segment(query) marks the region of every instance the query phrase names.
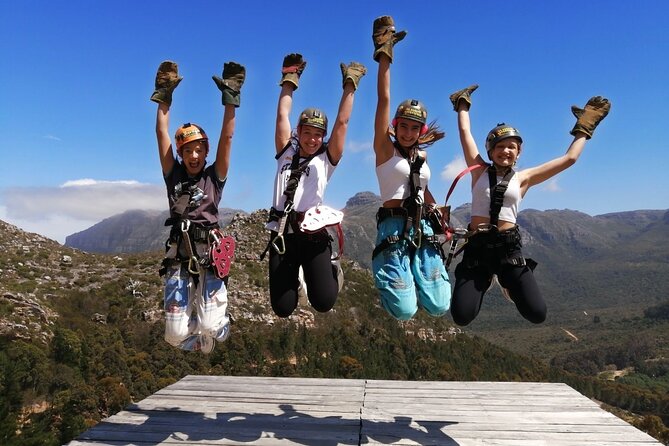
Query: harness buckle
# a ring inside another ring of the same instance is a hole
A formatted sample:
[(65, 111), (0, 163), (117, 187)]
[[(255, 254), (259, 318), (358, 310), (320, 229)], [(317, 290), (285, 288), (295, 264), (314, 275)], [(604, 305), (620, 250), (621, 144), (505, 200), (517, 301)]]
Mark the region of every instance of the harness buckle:
[(489, 223), (480, 223), (473, 232), (474, 234), (479, 233), (486, 233), (497, 229), (497, 226), (493, 224)]
[(452, 230), (452, 238), (455, 239), (463, 239), (468, 237), (469, 235), (469, 231), (465, 228), (456, 228)]

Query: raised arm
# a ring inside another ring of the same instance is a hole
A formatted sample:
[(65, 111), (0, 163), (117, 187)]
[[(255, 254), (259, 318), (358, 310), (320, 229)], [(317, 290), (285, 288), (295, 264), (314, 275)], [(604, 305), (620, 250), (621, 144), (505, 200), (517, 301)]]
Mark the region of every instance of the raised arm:
[(352, 61), (350, 65), (340, 64), (342, 74), (343, 90), (336, 119), (332, 129), (332, 133), (328, 145), (328, 150), (332, 161), (337, 164), (343, 155), (345, 139), (352, 110), (354, 101), (354, 93), (358, 86), (360, 80), (366, 73), (366, 69), (362, 64)]
[(393, 151), (393, 147), (388, 135), (390, 108), (390, 63), (389, 58), (385, 55), (381, 55), (378, 64), (377, 89), (377, 104), (375, 116), (375, 131), (373, 144), (377, 160), (376, 164), (380, 165), (392, 156)]
[(471, 104), (471, 95), (478, 87), (478, 85), (472, 85), (468, 87), (452, 94), (450, 98), (455, 111), (457, 112), (458, 122), (459, 137), (463, 151), (463, 153), (467, 166), (471, 166), (483, 163), (484, 161), (479, 151), (471, 132), (471, 125), (469, 111)]
[(281, 90), (278, 102), (277, 110), (275, 134), (275, 144), (276, 152), (279, 153), (286, 145), (289, 141), (291, 136), (291, 127), (289, 118), (292, 107), (292, 99), (293, 91), (297, 89), (299, 85), (299, 79), (306, 65), (306, 61), (303, 59), (301, 54), (295, 53), (291, 53), (284, 57), (282, 69), (282, 77), (279, 83)]
[(396, 32), (393, 19), (389, 16), (381, 16), (374, 20), (372, 37), (375, 49), (373, 57), (378, 63), (377, 88), (377, 104), (375, 116), (375, 125), (374, 146), (377, 166), (388, 160), (393, 154), (393, 146), (388, 133), (390, 110), (390, 66), (392, 62), (394, 45), (406, 36), (406, 31)]
[(576, 163), (582, 152), (585, 146), (586, 138), (584, 133), (574, 138), (564, 155), (535, 167), (529, 168), (519, 172), (520, 177), (522, 194), (524, 195), (529, 187), (539, 184), (549, 179)]
[(585, 146), (586, 141), (591, 138), (596, 128), (603, 119), (608, 115), (611, 106), (609, 100), (600, 96), (596, 96), (591, 98), (583, 109), (572, 105), (572, 112), (578, 120), (570, 133), (574, 136), (574, 139), (563, 156), (557, 158), (538, 166), (524, 170), (520, 172), (521, 186), (521, 190), (524, 195), (529, 187), (539, 184), (556, 175), (574, 164), (578, 160)]
[(290, 139), (291, 133), (291, 128), (289, 116), (292, 108), (292, 96), (295, 88), (292, 84), (287, 82), (282, 84), (278, 103), (276, 120), (275, 139), (275, 147), (278, 154), (286, 145)]
[(176, 63), (171, 61), (165, 61), (160, 64), (155, 79), (155, 89), (150, 99), (158, 104), (156, 120), (156, 132), (159, 156), (162, 171), (164, 176), (171, 171), (175, 161), (169, 131), (169, 112), (172, 100), (172, 95), (174, 90), (183, 78), (178, 75), (178, 67)]
[(240, 96), (241, 88), (244, 82), (246, 73), (245, 67), (235, 62), (228, 62), (224, 64), (222, 77), (212, 76), (212, 78), (221, 92), (224, 111), (222, 126), (216, 153), (215, 166), (216, 172), (218, 179), (222, 181), (226, 179), (230, 164), (230, 156), (235, 125), (235, 109), (240, 106)]

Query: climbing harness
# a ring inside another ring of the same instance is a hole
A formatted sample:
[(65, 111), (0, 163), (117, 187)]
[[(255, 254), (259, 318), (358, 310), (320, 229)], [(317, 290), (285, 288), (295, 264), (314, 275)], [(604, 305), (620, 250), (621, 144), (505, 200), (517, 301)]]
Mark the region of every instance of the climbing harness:
[[(197, 184), (202, 177), (199, 175), (175, 186), (174, 191), (175, 201), (171, 208), (171, 217), (165, 221), (165, 226), (171, 226), (170, 236), (165, 244), (166, 252), (159, 274), (163, 276), (166, 272), (169, 265), (175, 262), (184, 263), (189, 274), (195, 278), (199, 276), (201, 267), (211, 269), (218, 278), (223, 279), (229, 274), (230, 264), (234, 254), (235, 243), (232, 237), (223, 235), (217, 224), (207, 225), (194, 224), (187, 216), (189, 212), (198, 207), (206, 196), (204, 192)], [(208, 248), (197, 249), (204, 244), (207, 244)]]
[(294, 233), (300, 230), (299, 224), (305, 215), (294, 210), (294, 197), (302, 175), (306, 170), (312, 159), (326, 151), (328, 146), (324, 142), (320, 149), (310, 156), (300, 162), (299, 146), (291, 159), (290, 170), (290, 174), (283, 194), (285, 198), (284, 208), (281, 212), (273, 207), (270, 209), (269, 222), (278, 221), (279, 225), (276, 236), (271, 239), (260, 256), (260, 260), (263, 260), (269, 249), (274, 249), (276, 253), (281, 255), (285, 254), (286, 246), (284, 236), (287, 228), (287, 224), (290, 224)]
[[(515, 172), (511, 168), (506, 172), (501, 181), (497, 183), (497, 172), (494, 165), (482, 164), (471, 166), (462, 172), (456, 179), (454, 183), (463, 175), (475, 169), (488, 166), (488, 173), (490, 189), (490, 222), (480, 224), (475, 228), (465, 228), (452, 229), (452, 238), (448, 256), (446, 262), (446, 268), (448, 269), (453, 258), (458, 256), (468, 244), (472, 250), (481, 250), (481, 254), (472, 256), (467, 259), (466, 266), (470, 268), (482, 265), (489, 266), (493, 259), (498, 262), (519, 266), (528, 266), (533, 270), (537, 263), (530, 259), (526, 259), (520, 255), (509, 257), (508, 252), (511, 247), (518, 246), (518, 251), (521, 244), (520, 232), (517, 226), (509, 230), (503, 231), (498, 231), (499, 214), (503, 205), (504, 195)], [(459, 240), (466, 241), (461, 247), (457, 247)], [(447, 196), (447, 200), (454, 187), (453, 183)]]
[[(409, 183), (410, 195), (402, 203), (402, 207), (396, 208), (379, 208), (376, 216), (378, 225), (385, 219), (391, 217), (400, 217), (404, 219), (404, 229), (402, 235), (390, 235), (380, 242), (374, 249), (372, 253), (373, 259), (389, 247), (403, 240), (407, 241), (411, 250), (420, 249), (424, 243), (432, 243), (444, 258), (442, 246), (444, 234), (439, 209), (431, 205), (425, 205), (423, 196), (424, 188), (420, 178), (420, 171), (426, 159), (415, 150), (410, 156), (396, 141), (394, 146), (402, 156), (406, 159), (410, 166)], [(429, 236), (424, 235), (421, 226), (422, 219), (427, 219), (435, 231), (435, 235)]]

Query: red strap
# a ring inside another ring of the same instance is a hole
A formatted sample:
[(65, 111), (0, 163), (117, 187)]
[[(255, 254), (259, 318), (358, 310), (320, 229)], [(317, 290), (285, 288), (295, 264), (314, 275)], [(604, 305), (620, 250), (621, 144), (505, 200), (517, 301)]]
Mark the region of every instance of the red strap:
[(485, 167), (488, 165), (486, 164), (477, 164), (468, 167), (458, 174), (452, 183), (446, 197), (445, 204), (443, 205), (446, 205), (457, 183), (463, 176), (472, 171), (479, 168)]

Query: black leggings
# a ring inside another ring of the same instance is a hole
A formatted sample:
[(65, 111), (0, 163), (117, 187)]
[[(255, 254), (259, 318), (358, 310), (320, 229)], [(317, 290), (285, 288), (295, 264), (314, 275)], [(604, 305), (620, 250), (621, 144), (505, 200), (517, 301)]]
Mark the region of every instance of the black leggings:
[[(284, 235), (285, 247), (285, 254), (279, 254), (270, 247), (269, 271), (270, 297), (272, 308), (276, 315), (280, 317), (289, 317), (296, 308), (298, 303), (298, 279), (299, 267), (303, 266), (304, 278), (306, 283), (309, 302), (317, 312), (327, 312), (334, 306), (338, 292), (337, 270), (331, 263), (331, 255), (332, 251), (327, 230), (314, 234), (294, 233)], [(270, 238), (274, 239), (277, 233), (273, 231)]]
[[(501, 286), (508, 290), (510, 297), (523, 317), (534, 324), (545, 322), (547, 309), (531, 268), (527, 265), (515, 265), (504, 260), (511, 258), (522, 259), (520, 235), (507, 232), (499, 235), (491, 234), (470, 241), (471, 246), (466, 245), (462, 262), (456, 267), (455, 274), (456, 279), (451, 304), (451, 314), (455, 323), (462, 326), (467, 325), (476, 318), (480, 310), (485, 292), (489, 289), (492, 282), (492, 275), (496, 274)], [(499, 243), (496, 249), (486, 248), (485, 243)]]

